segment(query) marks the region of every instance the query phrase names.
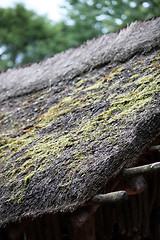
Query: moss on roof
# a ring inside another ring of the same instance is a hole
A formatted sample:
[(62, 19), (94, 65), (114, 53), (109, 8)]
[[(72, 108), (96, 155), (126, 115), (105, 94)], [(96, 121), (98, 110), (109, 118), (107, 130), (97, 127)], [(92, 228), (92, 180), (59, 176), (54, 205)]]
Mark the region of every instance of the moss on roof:
[(0, 176), (1, 217), (2, 221), (22, 216), (39, 214), (43, 211), (61, 211), (73, 209), (87, 200), (106, 182), (113, 176), (119, 172), (123, 167), (132, 165), (137, 159), (142, 152), (160, 132), (160, 112), (159, 108), (160, 78), (160, 51), (156, 50), (148, 55), (143, 55), (137, 56), (125, 63), (108, 65), (97, 68), (89, 72), (64, 83), (63, 81), (56, 83), (51, 87), (42, 91), (23, 96), (3, 102), (0, 108), (2, 112), (0, 116), (0, 165), (1, 169)]

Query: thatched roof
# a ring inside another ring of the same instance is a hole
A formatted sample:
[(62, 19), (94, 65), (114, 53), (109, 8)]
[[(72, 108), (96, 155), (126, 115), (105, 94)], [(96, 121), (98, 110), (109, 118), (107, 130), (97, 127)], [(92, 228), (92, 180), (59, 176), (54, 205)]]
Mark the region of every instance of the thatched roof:
[(112, 33), (90, 41), (78, 48), (69, 50), (43, 62), (20, 68), (8, 70), (0, 74), (0, 112), (0, 157), (1, 161), (0, 184), (0, 224), (12, 220), (16, 220), (29, 215), (34, 217), (45, 212), (72, 211), (95, 195), (98, 190), (113, 177), (119, 173), (123, 168), (134, 165), (140, 155), (160, 133), (160, 17), (152, 20), (132, 24), (118, 33)]

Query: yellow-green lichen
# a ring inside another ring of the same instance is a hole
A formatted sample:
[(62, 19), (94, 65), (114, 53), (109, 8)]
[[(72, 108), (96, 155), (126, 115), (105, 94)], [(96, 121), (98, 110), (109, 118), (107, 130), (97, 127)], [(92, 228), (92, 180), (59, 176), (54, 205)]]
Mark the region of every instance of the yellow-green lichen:
[[(16, 120), (10, 124), (10, 128), (6, 131), (8, 135), (4, 133), (0, 136), (0, 149), (1, 165), (4, 168), (2, 172), (7, 180), (7, 185), (11, 185), (15, 182), (21, 183), (21, 187), (19, 191), (15, 188), (12, 194), (11, 198), (18, 199), (19, 204), (22, 202), (25, 189), (35, 175), (42, 172), (52, 163), (54, 175), (63, 169), (66, 171), (65, 178), (58, 184), (62, 191), (67, 191), (77, 171), (86, 174), (87, 170), (85, 165), (95, 148), (94, 144), (99, 145), (104, 137), (106, 146), (118, 144), (121, 135), (125, 134), (125, 128), (138, 118), (139, 114), (143, 113), (152, 105), (153, 95), (160, 92), (160, 73), (157, 67), (160, 58), (151, 60), (149, 65), (144, 64), (142, 58), (140, 62), (131, 65), (129, 73), (125, 68), (125, 64), (114, 68), (109, 72), (98, 75), (86, 74), (84, 78), (76, 79), (70, 91), (68, 87), (62, 94), (60, 98), (44, 112), (35, 119), (33, 127), (30, 127), (26, 130), (22, 128), (21, 119)], [(48, 92), (44, 92), (45, 96), (41, 96), (35, 95), (33, 99), (29, 97), (30, 103), (35, 104), (36, 101), (43, 101), (47, 96)], [(61, 166), (55, 164), (58, 159), (65, 158), (69, 154), (70, 158), (66, 158)], [(21, 130), (21, 134), (15, 137), (11, 137), (18, 127), (17, 124)], [(13, 113), (4, 116), (2, 119), (12, 118)], [(27, 102), (25, 98), (25, 103), (21, 104), (27, 108)], [(46, 109), (43, 105), (41, 109)], [(21, 121), (19, 125), (17, 121)], [(0, 181), (1, 185), (4, 181)]]

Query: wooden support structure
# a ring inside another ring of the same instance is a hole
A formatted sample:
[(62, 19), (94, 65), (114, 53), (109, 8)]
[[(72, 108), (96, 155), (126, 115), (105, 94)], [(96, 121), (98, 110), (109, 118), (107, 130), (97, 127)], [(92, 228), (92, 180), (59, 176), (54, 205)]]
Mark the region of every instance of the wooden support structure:
[(61, 240), (61, 233), (60, 226), (60, 222), (58, 214), (56, 215), (51, 215), (50, 219), (51, 217), (51, 221), (52, 229), (54, 236), (54, 238), (53, 239), (57, 240)]
[(159, 151), (160, 153), (160, 145), (154, 145), (156, 146), (151, 146), (150, 151)]
[(24, 231), (27, 226), (31, 220), (28, 218), (29, 219), (25, 219), (22, 221), (21, 222), (17, 227), (17, 224), (15, 223), (11, 223), (8, 233), (8, 239), (10, 240), (19, 239), (19, 238)]
[(95, 221), (95, 214), (99, 206), (100, 205), (95, 204), (93, 205), (91, 205), (83, 207), (80, 209), (79, 209), (73, 213), (71, 215), (69, 219), (69, 235), (71, 240), (79, 240), (83, 239), (90, 240), (96, 240)]
[(105, 194), (99, 194), (95, 195), (92, 199), (92, 202), (100, 204), (110, 203), (117, 202), (121, 201), (128, 200), (128, 195), (126, 191), (115, 191), (117, 192), (113, 192)]
[(160, 162), (156, 162), (154, 163), (153, 163), (141, 166), (130, 168), (123, 170), (123, 175), (124, 177), (128, 177), (141, 174), (150, 173), (155, 171), (160, 170)]
[(160, 240), (160, 225), (159, 221), (160, 217), (160, 169), (160, 162), (153, 162), (160, 158), (159, 145), (151, 147), (151, 150), (147, 156), (148, 158), (143, 160), (143, 164), (147, 164), (146, 165), (124, 169), (122, 173), (115, 180), (114, 188), (111, 184), (100, 191), (105, 194), (97, 194), (88, 202), (73, 212), (71, 213), (58, 213), (52, 214), (47, 213), (34, 219), (30, 218), (23, 219), (19, 224), (15, 223), (10, 223), (5, 227), (0, 229), (0, 240), (8, 239), (9, 240), (61, 240), (65, 239), (78, 240), (84, 239), (89, 240), (95, 240), (100, 239), (104, 240), (119, 239), (131, 239), (135, 240), (150, 239)]
[(117, 203), (115, 207), (116, 209), (116, 217), (119, 230), (119, 231), (123, 236), (126, 232), (126, 229), (124, 215), (122, 207), (123, 206), (119, 203)]
[(43, 240), (44, 235), (43, 231), (44, 233), (43, 228), (44, 230), (44, 225), (41, 218), (37, 218), (36, 220), (35, 218), (35, 223), (36, 231), (38, 236), (38, 240)]
[(141, 175), (137, 175), (139, 176), (135, 176), (127, 178), (121, 179), (121, 182), (117, 185), (115, 190), (123, 190), (127, 192), (129, 196), (130, 195), (134, 195), (142, 193), (147, 187), (147, 184), (145, 178)]
[(122, 210), (124, 215), (125, 223), (126, 234), (129, 238), (132, 234), (132, 223), (131, 219), (130, 215), (131, 217), (130, 208), (128, 202), (126, 202), (128, 203), (124, 205), (123, 203), (122, 208)]
[[(102, 208), (103, 208), (104, 224), (104, 239), (111, 240), (109, 239), (113, 239), (112, 238), (114, 227), (115, 221), (116, 211), (115, 207), (114, 207), (107, 205), (103, 205)], [(108, 220), (109, 218), (109, 222)]]
[(30, 222), (27, 228), (27, 229), (26, 233), (27, 239), (32, 240), (39, 240), (39, 238), (37, 232), (36, 224), (34, 220), (31, 222)]

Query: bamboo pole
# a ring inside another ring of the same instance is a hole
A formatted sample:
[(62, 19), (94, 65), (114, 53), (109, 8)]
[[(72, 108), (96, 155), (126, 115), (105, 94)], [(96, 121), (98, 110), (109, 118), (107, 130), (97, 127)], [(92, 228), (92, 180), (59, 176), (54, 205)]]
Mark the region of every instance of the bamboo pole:
[(146, 191), (148, 190), (144, 191), (142, 195), (143, 203), (143, 215), (142, 230), (142, 237), (144, 237), (144, 238), (149, 236), (150, 232), (149, 221), (150, 223), (150, 216), (149, 211), (150, 211), (148, 203), (149, 199), (148, 201), (148, 191)]
[[(95, 229), (95, 219), (94, 215), (93, 215), (88, 218), (86, 222), (79, 227), (72, 225), (72, 236), (70, 236), (70, 239), (73, 240), (83, 240), (81, 239), (90, 240), (96, 240)], [(73, 224), (72, 220), (71, 223)]]
[(98, 239), (102, 239), (104, 235), (104, 222), (102, 208), (103, 207), (99, 207), (96, 212), (95, 215), (95, 226), (96, 236)]
[(138, 196), (132, 196), (130, 199), (130, 206), (131, 212), (132, 224), (132, 228), (133, 232), (136, 232), (137, 234), (138, 230), (138, 212), (136, 198)]
[[(159, 213), (160, 205), (160, 181), (157, 181), (157, 194), (155, 206), (156, 210), (155, 219), (156, 219), (155, 230), (155, 240), (159, 240), (160, 238), (160, 226), (159, 217), (160, 211)], [(157, 179), (160, 179), (160, 172), (157, 177)]]
[(157, 186), (158, 180), (157, 173), (158, 172), (154, 173), (153, 177), (152, 186), (152, 191), (150, 195), (151, 195), (150, 208), (150, 213), (151, 213), (156, 200), (157, 195), (156, 197), (158, 189)]
[(113, 192), (105, 194), (99, 194), (94, 196), (91, 201), (95, 203), (103, 204), (107, 203), (111, 203), (123, 201), (128, 200), (128, 195), (126, 191), (115, 191), (117, 192)]
[(27, 239), (32, 240), (39, 240), (39, 238), (37, 234), (35, 221), (33, 221), (35, 220), (31, 221), (27, 227), (26, 232)]
[(104, 239), (110, 240), (111, 239), (112, 239), (113, 230), (115, 222), (115, 213), (116, 215), (115, 209), (115, 205), (113, 204), (109, 205), (105, 205), (103, 206), (104, 220)]
[(3, 231), (4, 230), (0, 229), (0, 238), (1, 240), (5, 240), (6, 239), (3, 233)]
[(51, 223), (51, 218), (50, 214), (46, 214), (44, 217), (44, 224), (45, 222), (44, 227), (44, 239), (49, 240), (50, 240), (54, 239), (53, 232), (53, 227)]
[(155, 171), (160, 170), (160, 162), (155, 162), (157, 163), (153, 163), (141, 166), (130, 168), (124, 170), (123, 172), (123, 176), (125, 177), (129, 177), (135, 175), (141, 174), (154, 172)]
[(126, 230), (125, 223), (124, 214), (122, 208), (122, 204), (118, 203), (116, 205), (116, 214), (117, 222), (119, 230), (119, 231), (123, 236), (126, 232)]
[(124, 183), (123, 190), (125, 190), (128, 194), (129, 195), (136, 195), (141, 193), (147, 188), (147, 184), (145, 178), (141, 175), (137, 175), (135, 176), (134, 176), (127, 178), (124, 179)]
[(38, 218), (37, 218), (33, 221), (35, 221), (35, 228), (37, 233), (38, 239), (39, 240), (43, 240), (44, 238), (44, 233), (43, 228), (44, 230), (44, 225), (42, 219), (42, 217)]
[(156, 146), (151, 146), (150, 150), (153, 151), (160, 151), (160, 145), (154, 145)]
[(52, 214), (51, 217), (51, 223), (53, 231), (54, 237), (53, 239), (57, 240), (61, 240), (62, 239), (61, 235), (61, 231), (60, 222), (59, 215), (57, 214)]
[(9, 226), (8, 234), (8, 238), (11, 240), (18, 239), (23, 232), (25, 228), (26, 228), (30, 221), (29, 217), (28, 219), (25, 219), (21, 222), (19, 224), (13, 223)]
[(138, 214), (138, 230), (141, 237), (142, 225), (142, 220), (143, 222), (142, 215), (142, 210), (143, 212), (142, 207), (143, 203), (142, 198), (142, 194), (138, 194), (140, 195), (137, 195), (137, 200)]
[(129, 202), (125, 203), (127, 204), (122, 205), (124, 216), (125, 222), (126, 234), (128, 237), (132, 236), (132, 224), (131, 213), (129, 205)]

